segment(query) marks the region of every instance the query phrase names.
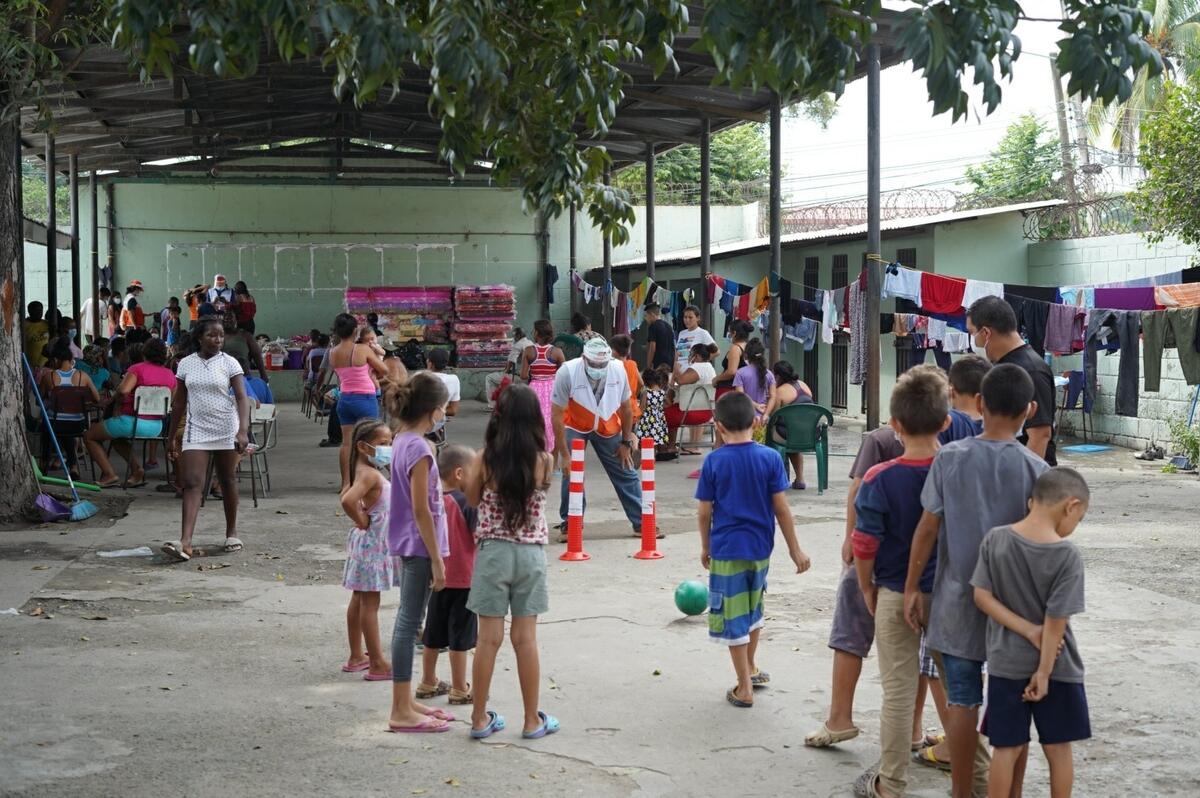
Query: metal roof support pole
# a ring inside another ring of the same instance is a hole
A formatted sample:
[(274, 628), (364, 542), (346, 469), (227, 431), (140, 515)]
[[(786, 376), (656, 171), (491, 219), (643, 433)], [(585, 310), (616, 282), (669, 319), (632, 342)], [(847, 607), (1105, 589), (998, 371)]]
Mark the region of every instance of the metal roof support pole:
[[(73, 317), (81, 311), (81, 288), (79, 231), (80, 233), (79, 210), (78, 155), (73, 153), (69, 157), (69, 189), (70, 205), (71, 239), (70, 259), (71, 265), (71, 290), (72, 302), (70, 313)], [(77, 329), (77, 334), (82, 342), (83, 331)]]
[(646, 147), (645, 166), (645, 201), (646, 259), (646, 276), (654, 280), (655, 274), (655, 171), (656, 158), (653, 142), (648, 142)]
[(119, 291), (116, 272), (117, 232), (116, 223), (115, 192), (114, 183), (109, 181), (105, 183), (106, 195), (107, 260), (107, 270), (106, 281), (111, 291), (115, 294)]
[[(88, 183), (91, 224), (91, 297), (93, 302), (99, 302), (100, 275), (99, 266), (98, 238), (99, 232), (98, 205), (98, 187), (96, 177), (96, 170), (92, 169), (89, 174)], [(94, 339), (101, 337), (101, 314), (108, 314), (108, 308), (105, 304), (102, 308), (98, 307), (93, 315), (93, 326), (91, 330), (83, 331)]]
[[(55, 142), (52, 134), (47, 134), (45, 144), (45, 157), (47, 201), (47, 219), (46, 274), (47, 285), (46, 302), (46, 316), (58, 309), (56, 261), (57, 228), (56, 199)], [(51, 336), (57, 336), (57, 329), (51, 329)]]
[[(606, 339), (611, 337), (613, 333), (613, 320), (611, 300), (608, 292), (613, 291), (612, 280), (612, 251), (610, 235), (606, 232), (602, 232), (603, 244), (603, 279), (604, 293), (602, 297), (601, 315), (602, 319), (602, 331)], [(611, 172), (610, 167), (606, 166), (603, 173), (603, 182), (605, 186), (609, 186), (611, 181)]]
[(714, 309), (707, 299), (706, 277), (711, 271), (711, 124), (709, 117), (704, 117), (701, 121), (700, 150), (700, 265), (701, 287), (700, 297), (705, 328), (711, 331), (715, 324), (715, 314)]
[[(769, 230), (770, 250), (768, 280), (773, 272), (781, 275), (781, 169), (781, 101), (777, 92), (773, 92), (771, 100), (770, 121)], [(768, 367), (780, 359), (781, 328), (780, 305), (777, 292), (773, 292), (770, 297), (768, 347), (770, 361)]]
[(535, 217), (535, 230), (537, 253), (537, 267), (538, 271), (537, 280), (540, 303), (540, 318), (549, 318), (549, 304), (547, 295), (546, 274), (548, 259), (549, 233), (546, 213), (539, 210)]
[(880, 179), (880, 53), (879, 44), (869, 44), (867, 54), (868, 101), (867, 118), (868, 127), (867, 150), (867, 244), (868, 256), (864, 267), (867, 271), (866, 313), (867, 317), (867, 374), (863, 388), (866, 392), (866, 431), (877, 429), (880, 422), (880, 373), (881, 367), (880, 344), (880, 315), (881, 263), (877, 260), (881, 256)]
[(573, 202), (569, 209), (569, 269), (570, 309), (572, 316), (579, 311), (579, 293), (574, 286), (574, 278), (577, 268), (577, 238), (576, 215), (576, 206)]

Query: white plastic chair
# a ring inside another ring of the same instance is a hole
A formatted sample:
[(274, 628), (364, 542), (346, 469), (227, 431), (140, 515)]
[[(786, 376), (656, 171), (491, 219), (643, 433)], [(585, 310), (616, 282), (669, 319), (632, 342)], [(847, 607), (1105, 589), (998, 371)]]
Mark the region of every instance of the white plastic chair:
[(679, 429), (700, 429), (700, 439), (697, 443), (703, 443), (702, 437), (706, 431), (709, 437), (708, 444), (711, 448), (715, 447), (716, 430), (715, 422), (716, 387), (713, 383), (695, 383), (678, 386), (679, 407), (685, 415), (690, 412), (699, 412), (708, 411), (710, 420), (697, 424), (681, 424)]
[[(142, 445), (142, 458), (144, 463), (146, 457), (148, 444), (152, 441), (158, 441), (162, 444), (167, 478), (169, 482), (171, 468), (170, 459), (165, 456), (168, 441), (167, 436), (172, 404), (172, 389), (162, 386), (136, 386), (134, 393), (133, 412), (134, 420), (130, 443), (131, 449), (139, 440)], [(159, 435), (148, 435), (139, 433), (138, 424), (143, 422), (142, 415), (159, 417), (162, 421)], [(122, 489), (126, 487), (132, 471), (132, 459), (127, 462), (125, 478), (122, 483)]]

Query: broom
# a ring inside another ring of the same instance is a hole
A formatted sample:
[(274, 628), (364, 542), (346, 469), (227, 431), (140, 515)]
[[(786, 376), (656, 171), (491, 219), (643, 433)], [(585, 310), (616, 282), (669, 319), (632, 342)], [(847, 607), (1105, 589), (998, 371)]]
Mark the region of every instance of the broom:
[(54, 445), (57, 456), (64, 465), (68, 485), (74, 499), (70, 507), (72, 521), (81, 521), (94, 516), (99, 512), (99, 508), (91, 502), (81, 499), (66, 464), (66, 459), (62, 452), (56, 435), (50, 422), (46, 408), (37, 386), (31, 366), (27, 356), (23, 353), (22, 358), (27, 375), (33, 388), (33, 392), (41, 411), (45, 429)]

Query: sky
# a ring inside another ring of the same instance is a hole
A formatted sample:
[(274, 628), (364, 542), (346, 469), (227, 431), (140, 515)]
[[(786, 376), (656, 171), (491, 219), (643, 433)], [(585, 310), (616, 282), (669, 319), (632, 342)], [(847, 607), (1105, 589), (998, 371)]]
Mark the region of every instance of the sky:
[[(967, 89), (971, 99), (968, 117), (952, 125), (949, 113), (934, 117), (922, 76), (905, 63), (881, 72), (881, 169), (883, 191), (921, 186), (937, 189), (954, 187), (969, 164), (982, 162), (998, 143), (1009, 124), (1028, 111), (1040, 117), (1056, 132), (1054, 96), (1048, 58), (1062, 34), (1053, 23), (1019, 22), (1015, 33), (1022, 41), (1022, 54), (1014, 65), (1012, 83), (1001, 81), (1002, 103), (991, 115), (986, 115), (977, 90)], [(851, 82), (838, 102), (838, 112), (825, 130), (805, 119), (785, 117), (783, 128), (784, 204), (812, 204), (866, 196), (866, 79)], [(1050, 18), (1060, 16), (1059, 0), (1024, 0), (1026, 16)]]

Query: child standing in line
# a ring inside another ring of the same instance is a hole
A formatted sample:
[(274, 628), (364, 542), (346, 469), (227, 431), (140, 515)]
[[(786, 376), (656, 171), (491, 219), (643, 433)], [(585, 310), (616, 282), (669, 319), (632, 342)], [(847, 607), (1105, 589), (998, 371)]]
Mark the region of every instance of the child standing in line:
[(448, 533), (438, 469), (433, 446), (425, 437), (444, 421), (449, 394), (445, 384), (433, 374), (421, 372), (402, 385), (390, 385), (387, 395), (388, 408), (397, 425), (392, 454), (391, 502), (388, 529), (389, 551), (401, 560), (401, 595), (392, 640), (393, 690), (388, 731), (405, 733), (448, 732), (452, 714), (414, 702), (411, 688), (414, 644), (430, 591), (439, 592), (445, 587), (446, 573), (443, 558), (449, 554)]
[[(855, 795), (872, 798), (899, 798), (907, 787), (906, 773), (913, 741), (912, 730), (920, 676), (920, 633), (909, 628), (904, 619), (904, 588), (912, 539), (922, 513), (921, 492), (939, 445), (937, 435), (949, 425), (949, 403), (946, 379), (936, 367), (919, 366), (906, 372), (897, 382), (890, 399), (891, 425), (903, 443), (902, 456), (873, 466), (862, 479), (855, 501), (856, 523), (852, 543), (858, 582), (867, 608), (875, 620), (875, 633), (883, 698), (880, 719), (881, 754), (878, 766), (867, 770), (854, 784)], [(934, 563), (928, 563), (918, 582), (925, 602), (933, 585)]]
[[(469, 505), (462, 490), (467, 480), (467, 472), (475, 459), (475, 452), (462, 445), (448, 445), (438, 455), (438, 468), (440, 475), (449, 536), (450, 554), (445, 560), (446, 580), (445, 588), (431, 595), (423, 634), (422, 679), (414, 693), (419, 700), (449, 694), (448, 702), (453, 705), (467, 705), (473, 702), (467, 677), (467, 655), (477, 644), (477, 619), (467, 606), (476, 553), (474, 535), (478, 518), (476, 510)], [(437, 662), (441, 649), (448, 649), (452, 681), (448, 684), (437, 679)]]
[(1019, 523), (992, 529), (984, 539), (972, 581), (976, 604), (987, 616), (988, 697), (983, 730), (994, 747), (988, 795), (997, 798), (1021, 794), (1028, 753), (1030, 720), (1034, 722), (1048, 763), (1051, 798), (1069, 798), (1073, 785), (1072, 742), (1091, 737), (1088, 707), (1083, 682), (1084, 668), (1068, 619), (1084, 610), (1084, 565), (1078, 549), (1067, 540), (1087, 512), (1090, 495), (1085, 479), (1072, 469), (1057, 466), (1042, 474), (1034, 485), (1029, 514)]
[(982, 357), (970, 353), (955, 360), (948, 373), (950, 387), (951, 419), (950, 425), (939, 438), (943, 444), (983, 433), (982, 417), (978, 405), (978, 396), (983, 379), (992, 366)]
[[(976, 607), (970, 582), (984, 535), (993, 527), (1014, 523), (1024, 517), (1035, 480), (1048, 468), (1047, 463), (1015, 439), (1027, 417), (1036, 410), (1033, 381), (1023, 368), (1008, 363), (994, 366), (982, 380), (979, 405), (984, 421), (984, 433), (944, 445), (935, 458), (921, 496), (924, 511), (913, 543), (905, 586), (905, 616), (915, 631), (924, 626), (947, 692), (947, 735), (950, 751), (953, 798), (966, 798), (986, 792), (989, 755), (977, 732), (979, 709), (983, 702), (983, 665), (986, 658), (986, 618)], [(920, 582), (937, 544), (937, 564), (931, 605), (926, 613)]]
[(350, 655), (341, 671), (349, 673), (365, 672), (363, 678), (368, 681), (386, 681), (392, 678), (391, 667), (382, 651), (378, 622), (380, 594), (398, 584), (397, 560), (389, 553), (387, 533), (391, 486), (378, 469), (390, 466), (392, 451), (392, 433), (386, 424), (376, 419), (364, 419), (354, 427), (349, 464), (349, 487), (342, 493), (341, 504), (345, 514), (357, 525), (347, 537), (347, 556), (342, 585), (353, 592), (347, 611), (347, 621)]
[(497, 654), (504, 639), (504, 618), (511, 613), (511, 640), (515, 654), (524, 710), (522, 736), (527, 739), (540, 738), (559, 730), (559, 720), (539, 709), (540, 662), (536, 636), (537, 616), (549, 610), (545, 548), (549, 538), (545, 507), (553, 461), (545, 446), (544, 431), (537, 395), (526, 385), (513, 384), (500, 395), (485, 434), (485, 445), (472, 466), (466, 489), (468, 502), (479, 509), (476, 562), (467, 607), (479, 616), (479, 636), (473, 668), (473, 710), (470, 737), (484, 739), (506, 727), (505, 717), (487, 708)]
[(769, 674), (757, 668), (755, 657), (763, 620), (764, 594), (777, 521), (798, 574), (808, 570), (811, 562), (796, 540), (793, 517), (786, 500), (789, 484), (782, 460), (775, 451), (752, 441), (756, 410), (753, 400), (742, 392), (726, 394), (716, 403), (715, 420), (725, 445), (711, 453), (703, 462), (695, 496), (699, 503), (698, 518), (701, 541), (701, 564), (710, 571), (709, 598), (709, 638), (728, 646), (738, 683), (725, 696), (728, 703), (740, 708), (753, 707), (753, 688), (769, 684)]
[(667, 396), (666, 385), (670, 375), (663, 369), (647, 369), (642, 372), (642, 381), (645, 387), (645, 392), (642, 404), (642, 415), (635, 429), (635, 435), (640, 439), (649, 438), (653, 440), (657, 449), (666, 445), (668, 437), (668, 431), (665, 412)]

